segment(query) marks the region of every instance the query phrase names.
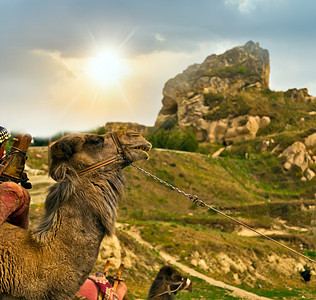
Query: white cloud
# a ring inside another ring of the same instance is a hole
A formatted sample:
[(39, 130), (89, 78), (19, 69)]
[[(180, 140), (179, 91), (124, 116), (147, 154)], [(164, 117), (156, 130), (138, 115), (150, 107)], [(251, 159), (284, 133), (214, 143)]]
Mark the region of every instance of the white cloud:
[(162, 34), (158, 33), (157, 32), (155, 36), (156, 40), (158, 40), (160, 42), (165, 42), (166, 40), (166, 39)]
[(264, 7), (262, 6), (270, 7), (272, 4), (273, 6), (280, 5), (283, 1), (284, 0), (279, 0), (279, 2), (277, 4), (276, 1), (270, 0), (224, 0), (226, 5), (230, 5), (237, 6), (239, 11), (243, 14), (249, 14), (251, 13), (259, 7)]
[(51, 61), (59, 66), (60, 70), (63, 70), (63, 74), (67, 73), (73, 77), (76, 77), (81, 71), (82, 73), (82, 67), (83, 63), (81, 58), (81, 60), (76, 58), (67, 57), (67, 58), (63, 57), (61, 52), (59, 51), (49, 51), (41, 49), (32, 50), (33, 54), (38, 55), (51, 60)]

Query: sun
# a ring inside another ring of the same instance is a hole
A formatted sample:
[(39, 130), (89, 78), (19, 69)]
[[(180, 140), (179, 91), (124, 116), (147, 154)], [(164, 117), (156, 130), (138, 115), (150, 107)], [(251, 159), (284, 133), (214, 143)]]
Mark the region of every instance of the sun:
[(119, 83), (121, 79), (130, 73), (127, 65), (125, 61), (120, 56), (119, 51), (109, 50), (104, 50), (89, 59), (88, 59), (87, 63), (86, 72), (90, 78), (98, 84), (102, 86), (107, 86)]

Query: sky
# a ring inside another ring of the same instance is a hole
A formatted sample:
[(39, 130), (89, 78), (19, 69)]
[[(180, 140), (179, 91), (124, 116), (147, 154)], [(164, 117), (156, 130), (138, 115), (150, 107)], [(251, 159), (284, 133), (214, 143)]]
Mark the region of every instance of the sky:
[(210, 54), (221, 54), (234, 47), (243, 45), (250, 40), (257, 42), (270, 53), (270, 89), (284, 92), (290, 88), (308, 88), (310, 94), (316, 97), (316, 61), (315, 57), (316, 41), (315, 29), (316, 25), (316, 1), (308, 0), (100, 0), (0, 0), (0, 124), (11, 131), (26, 131), (35, 136), (48, 136), (67, 131), (87, 131), (110, 122), (134, 122), (152, 127), (161, 108), (162, 92), (165, 82), (180, 73), (191, 64), (200, 63)]

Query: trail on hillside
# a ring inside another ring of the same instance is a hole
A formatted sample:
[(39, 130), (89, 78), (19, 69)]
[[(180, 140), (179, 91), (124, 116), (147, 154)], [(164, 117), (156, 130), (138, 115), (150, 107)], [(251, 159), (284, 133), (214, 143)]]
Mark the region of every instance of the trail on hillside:
[[(232, 286), (220, 281), (218, 281), (199, 272), (183, 264), (176, 261), (178, 260), (162, 250), (158, 251), (160, 255), (164, 260), (180, 269), (185, 272), (191, 275), (201, 279), (205, 281), (211, 285), (231, 291), (231, 296), (238, 297), (243, 299), (260, 300), (266, 300), (271, 299), (264, 297), (260, 296), (241, 289), (234, 286)], [(132, 227), (133, 228), (128, 229), (120, 224), (117, 224), (117, 228), (127, 234), (133, 238), (139, 243), (151, 249), (154, 249), (154, 246), (147, 242), (142, 239), (137, 229)]]

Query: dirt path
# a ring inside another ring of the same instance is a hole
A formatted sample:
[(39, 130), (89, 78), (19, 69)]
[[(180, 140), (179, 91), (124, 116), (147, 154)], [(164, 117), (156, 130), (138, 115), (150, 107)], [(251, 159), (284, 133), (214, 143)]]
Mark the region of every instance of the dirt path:
[[(163, 251), (159, 251), (159, 253), (164, 260), (180, 269), (189, 274), (205, 281), (211, 285), (225, 289), (231, 291), (231, 296), (238, 297), (243, 299), (260, 300), (269, 300), (270, 298), (263, 297), (238, 288), (216, 280), (201, 273), (181, 263), (177, 262), (176, 258), (175, 258)], [(146, 246), (151, 249), (155, 248), (149, 243), (143, 240), (140, 235), (137, 229), (133, 228), (128, 230), (119, 224), (117, 224), (117, 228), (126, 233), (137, 241), (141, 244)]]

